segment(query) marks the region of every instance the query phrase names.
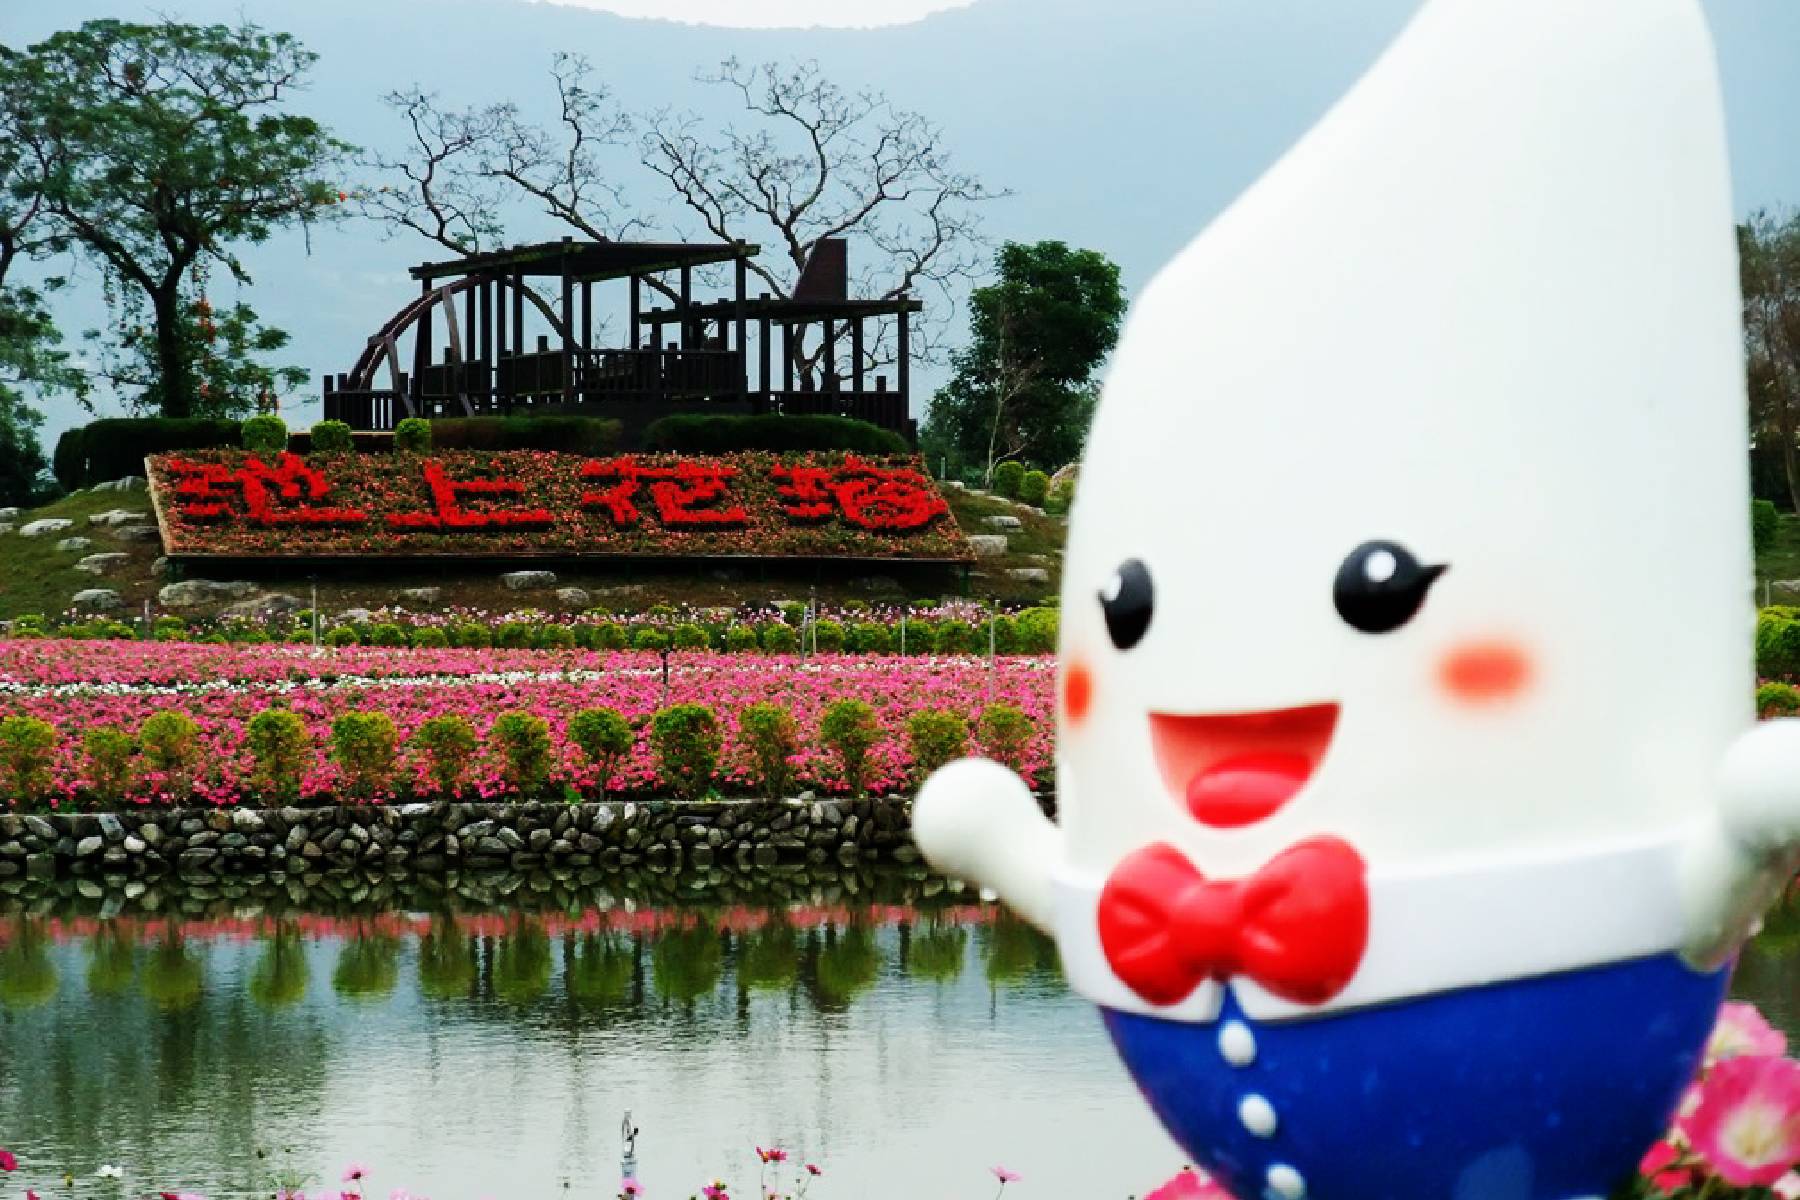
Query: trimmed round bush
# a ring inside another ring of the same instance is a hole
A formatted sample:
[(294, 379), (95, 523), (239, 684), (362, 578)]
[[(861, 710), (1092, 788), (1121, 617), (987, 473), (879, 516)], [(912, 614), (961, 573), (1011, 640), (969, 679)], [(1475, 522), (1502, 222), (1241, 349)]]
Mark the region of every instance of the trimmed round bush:
[(713, 454), (741, 451), (849, 451), (864, 454), (905, 454), (912, 450), (904, 438), (896, 432), (863, 421), (831, 415), (774, 415), (678, 414), (656, 420), (646, 428), (642, 439), (647, 450), (694, 454)]
[(1059, 615), (1056, 609), (1040, 607), (1023, 610), (1017, 617), (1018, 652), (1029, 654), (1046, 654), (1056, 652), (1058, 637)]
[(659, 628), (647, 626), (635, 630), (632, 636), (632, 648), (636, 650), (658, 652), (666, 650), (670, 647), (670, 636)]
[(659, 710), (652, 719), (650, 743), (664, 781), (681, 797), (694, 798), (703, 794), (711, 787), (723, 741), (719, 719), (711, 706), (695, 703), (682, 703)]
[(748, 706), (738, 714), (739, 739), (748, 757), (763, 796), (778, 799), (790, 792), (794, 777), (793, 760), (800, 752), (798, 724), (789, 708), (762, 701)]
[(916, 711), (910, 714), (906, 723), (906, 734), (917, 777), (921, 780), (945, 764), (967, 755), (969, 740), (968, 722), (960, 715), (949, 710), (934, 709)]
[(500, 759), (503, 779), (522, 797), (540, 793), (547, 783), (553, 764), (549, 727), (543, 718), (529, 712), (509, 711), (497, 717), (489, 730), (488, 740), (490, 747)]
[(1016, 771), (1022, 770), (1025, 757), (1034, 729), (1032, 721), (1022, 709), (1008, 703), (994, 703), (985, 708), (977, 724), (976, 736), (983, 753), (988, 757)]
[(1013, 616), (1003, 613), (994, 615), (991, 624), (991, 635), (993, 647), (997, 654), (1018, 654), (1020, 649), (1020, 639), (1017, 620)]
[(411, 644), (417, 648), (446, 648), (449, 644), (449, 637), (443, 628), (435, 626), (418, 626), (411, 631)]
[(798, 648), (798, 636), (796, 630), (790, 625), (772, 623), (763, 627), (760, 634), (760, 642), (764, 651), (775, 654), (794, 654)]
[(312, 761), (313, 745), (304, 720), (292, 711), (272, 708), (256, 714), (247, 724), (245, 744), (254, 764), (252, 778), (254, 785), (271, 797), (288, 800), (297, 796), (304, 773)]
[(733, 624), (725, 630), (724, 638), (725, 650), (734, 653), (753, 653), (760, 647), (756, 630), (749, 625)]
[(338, 625), (327, 631), (323, 639), (326, 644), (333, 647), (340, 647), (360, 645), (362, 641), (361, 633), (353, 626), (347, 625)]
[(396, 451), (406, 454), (421, 456), (431, 454), (433, 441), (431, 422), (421, 418), (405, 418), (399, 422), (394, 431), (394, 444)]
[(846, 631), (845, 646), (851, 653), (868, 654), (887, 654), (892, 652), (894, 636), (887, 626), (872, 622), (860, 622), (853, 625)]
[(566, 625), (552, 623), (540, 627), (534, 640), (537, 647), (541, 649), (562, 650), (574, 649), (578, 643), (575, 630)]
[(995, 466), (992, 473), (993, 489), (997, 494), (1010, 499), (1017, 499), (1026, 473), (1025, 466), (1015, 461), (1006, 461)]
[(332, 721), (330, 757), (339, 769), (340, 777), (348, 794), (359, 797), (368, 797), (387, 789), (391, 782), (395, 764), (396, 729), (391, 718), (383, 712), (345, 712)]
[(1051, 484), (1050, 477), (1042, 470), (1030, 470), (1023, 475), (1019, 483), (1018, 497), (1023, 503), (1042, 508), (1047, 500)]
[(635, 734), (629, 723), (617, 710), (607, 707), (581, 709), (570, 718), (566, 732), (567, 738), (598, 771), (598, 783), (603, 794), (622, 757), (629, 754), (635, 743)]
[(9, 794), (22, 799), (39, 800), (49, 791), (52, 782), (56, 748), (59, 740), (55, 728), (39, 718), (24, 716), (10, 716), (0, 720), (0, 765)]
[(820, 741), (837, 759), (846, 784), (852, 795), (862, 795), (865, 789), (869, 751), (881, 740), (881, 731), (875, 710), (865, 701), (843, 698), (828, 705), (822, 714), (819, 735)]
[(617, 622), (602, 622), (591, 627), (593, 631), (592, 638), (592, 648), (599, 651), (617, 651), (626, 649), (629, 644), (629, 636), (625, 627)]
[(1800, 676), (1800, 610), (1784, 606), (1774, 606), (1762, 610), (1758, 615), (1755, 633), (1756, 666), (1759, 675), (1769, 678), (1782, 679)]
[(409, 640), (406, 630), (394, 623), (382, 623), (373, 626), (370, 632), (370, 642), (372, 646), (393, 648), (409, 646)]
[(171, 709), (150, 715), (140, 724), (137, 740), (145, 765), (152, 771), (163, 775), (173, 789), (183, 793), (189, 788), (200, 761), (199, 744), (199, 727), (192, 717), (183, 712)]
[(285, 452), (288, 447), (288, 432), (285, 422), (278, 416), (267, 414), (252, 417), (244, 421), (241, 428), (242, 447), (248, 452), (262, 456), (273, 456)]
[(846, 635), (843, 625), (834, 620), (820, 620), (813, 623), (813, 648), (820, 653), (841, 653), (845, 647)]
[(675, 626), (672, 637), (672, 644), (676, 649), (689, 650), (703, 650), (709, 648), (710, 642), (705, 629), (695, 623), (683, 623)]
[(1761, 555), (1773, 547), (1779, 529), (1779, 515), (1777, 507), (1771, 500), (1753, 500), (1751, 504), (1751, 518), (1754, 552)]
[(187, 622), (179, 616), (166, 615), (157, 618), (153, 623), (151, 635), (154, 640), (171, 642), (186, 640), (190, 632)]
[(929, 621), (915, 620), (907, 620), (903, 636), (901, 630), (895, 630), (896, 648), (908, 656), (924, 656), (932, 653), (936, 630), (935, 625)]
[(1047, 513), (1054, 516), (1066, 516), (1073, 506), (1075, 489), (1073, 483), (1067, 479), (1053, 483), (1043, 505)]
[(1786, 683), (1773, 682), (1760, 685), (1756, 694), (1756, 704), (1759, 715), (1765, 718), (1777, 718), (1792, 717), (1800, 713), (1800, 689)]
[(311, 445), (313, 453), (328, 455), (351, 453), (354, 447), (353, 432), (348, 424), (341, 421), (329, 420), (316, 423), (311, 429)]
[(494, 634), (494, 647), (506, 649), (526, 649), (532, 646), (535, 634), (532, 626), (521, 621), (508, 621), (500, 624)]
[(489, 647), (492, 643), (492, 635), (487, 626), (476, 622), (464, 622), (457, 625), (451, 633), (451, 642), (458, 648), (480, 649)]
[(975, 627), (965, 620), (950, 619), (938, 623), (932, 641), (932, 649), (940, 655), (963, 654), (986, 650), (985, 628), (978, 639)]
[(440, 715), (426, 719), (414, 732), (408, 741), (408, 748), (424, 767), (426, 775), (439, 795), (450, 799), (459, 794), (478, 745), (476, 733), (467, 720), (458, 715)]
[(99, 804), (120, 803), (131, 781), (132, 759), (136, 749), (135, 741), (129, 733), (115, 726), (99, 726), (87, 730), (82, 736), (84, 771), (87, 777), (91, 796)]

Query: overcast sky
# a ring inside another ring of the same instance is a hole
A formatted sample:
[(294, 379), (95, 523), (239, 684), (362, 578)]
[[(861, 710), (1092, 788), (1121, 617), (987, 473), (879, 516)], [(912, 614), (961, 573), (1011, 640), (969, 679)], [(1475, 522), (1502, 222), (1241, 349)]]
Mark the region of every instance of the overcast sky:
[(938, 11), (966, 5), (974, 0), (547, 0), (551, 2), (595, 9), (630, 17), (660, 18), (685, 22), (745, 28), (868, 27), (898, 24), (917, 20)]

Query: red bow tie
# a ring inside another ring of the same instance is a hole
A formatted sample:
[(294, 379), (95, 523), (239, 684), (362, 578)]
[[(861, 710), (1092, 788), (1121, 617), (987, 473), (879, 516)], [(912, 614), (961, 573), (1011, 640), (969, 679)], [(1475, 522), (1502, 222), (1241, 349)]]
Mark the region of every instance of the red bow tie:
[(1130, 855), (1115, 869), (1101, 893), (1098, 916), (1101, 943), (1111, 968), (1128, 987), (1151, 1004), (1169, 1005), (1186, 998), (1204, 979), (1246, 975), (1274, 995), (1296, 1003), (1319, 1005), (1342, 991), (1356, 972), (1367, 943), (1369, 910), (1362, 858), (1348, 844), (1334, 837), (1317, 837), (1294, 845), (1246, 880), (1206, 880), (1175, 847), (1155, 844)]

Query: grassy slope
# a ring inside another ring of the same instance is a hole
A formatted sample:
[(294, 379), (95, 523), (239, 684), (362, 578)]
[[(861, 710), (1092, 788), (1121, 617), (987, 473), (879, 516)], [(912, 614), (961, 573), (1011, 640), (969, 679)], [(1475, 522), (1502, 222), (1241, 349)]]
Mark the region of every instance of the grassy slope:
[[(86, 491), (17, 518), (16, 526), (43, 517), (69, 517), (76, 524), (62, 534), (39, 539), (0, 534), (0, 619), (66, 611), (75, 592), (96, 586), (117, 589), (125, 601), (124, 615), (139, 615), (164, 582), (150, 568), (160, 553), (158, 546), (120, 543), (110, 529), (88, 528), (88, 515), (116, 508), (149, 511), (147, 494)], [(596, 603), (631, 612), (659, 603), (722, 607), (752, 601), (817, 599), (829, 605), (855, 599), (876, 603), (963, 595), (962, 572), (905, 568), (861, 574), (780, 567), (676, 573), (647, 571), (620, 564), (604, 569), (557, 569), (558, 584), (588, 589)], [(1010, 552), (1005, 558), (980, 560), (969, 575), (967, 595), (1012, 604), (1032, 604), (1055, 594), (1064, 529), (1062, 521), (1025, 512), (1004, 501), (951, 490), (945, 492), (959, 523), (967, 533), (990, 532), (980, 518), (995, 514), (1018, 515), (1026, 527), (1010, 533)], [(501, 586), (497, 567), (462, 575), (428, 570), (320, 577), (318, 599), (326, 612), (394, 603), (401, 588), (430, 586), (442, 589), (440, 604), (498, 611), (555, 604), (551, 593), (514, 593)], [(98, 578), (72, 569), (84, 554), (125, 550), (133, 556), (128, 569)], [(261, 581), (269, 590), (288, 592), (310, 603), (311, 577), (298, 572), (265, 576)], [(1005, 575), (1010, 567), (1043, 567), (1050, 572), (1051, 584), (1023, 583)], [(84, 551), (58, 551), (55, 543), (66, 536), (88, 537), (95, 545)]]

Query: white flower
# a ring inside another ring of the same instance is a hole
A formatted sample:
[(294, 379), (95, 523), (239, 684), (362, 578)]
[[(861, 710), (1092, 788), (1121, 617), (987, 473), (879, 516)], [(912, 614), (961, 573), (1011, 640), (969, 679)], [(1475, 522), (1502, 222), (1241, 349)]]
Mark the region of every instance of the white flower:
[(123, 1173), (122, 1168), (111, 1164), (103, 1164), (96, 1172), (96, 1176), (103, 1179), (114, 1180), (122, 1179)]

